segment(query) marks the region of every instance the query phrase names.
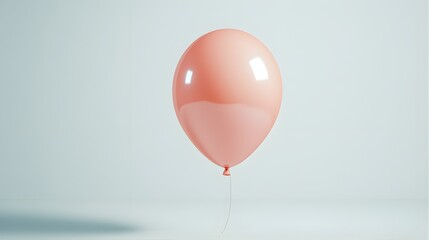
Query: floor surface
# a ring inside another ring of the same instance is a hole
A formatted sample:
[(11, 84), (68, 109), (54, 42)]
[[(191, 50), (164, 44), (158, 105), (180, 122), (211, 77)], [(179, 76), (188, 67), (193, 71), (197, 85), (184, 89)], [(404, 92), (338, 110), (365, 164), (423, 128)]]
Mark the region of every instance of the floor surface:
[(286, 202), (274, 201), (256, 202), (234, 201), (228, 226), (224, 234), (220, 236), (227, 214), (227, 202), (166, 202), (76, 203), (65, 203), (42, 201), (12, 201), (0, 200), (0, 239), (78, 239), (82, 240), (103, 239), (147, 239), (162, 240), (175, 239), (226, 239), (258, 239), (331, 240), (367, 239), (382, 240), (422, 240), (427, 239), (427, 207), (425, 201), (393, 200), (365, 202), (347, 201), (290, 201)]

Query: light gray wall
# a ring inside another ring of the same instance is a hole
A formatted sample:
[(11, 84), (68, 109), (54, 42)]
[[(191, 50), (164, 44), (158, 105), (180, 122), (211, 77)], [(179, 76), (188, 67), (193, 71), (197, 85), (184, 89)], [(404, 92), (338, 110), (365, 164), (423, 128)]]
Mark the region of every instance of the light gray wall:
[(228, 180), (220, 175), (222, 170), (204, 158), (191, 143), (183, 132), (174, 113), (171, 94), (172, 77), (178, 60), (188, 45), (200, 35), (218, 28), (236, 28), (248, 31), (266, 43), (277, 59), (284, 78), (284, 97), (280, 116), (270, 135), (257, 151), (244, 163), (232, 169), (235, 198), (302, 199), (351, 198), (362, 199), (395, 198), (427, 198), (427, 2), (422, 0), (312, 1), (16, 1), (0, 1), (0, 199), (124, 199), (211, 199), (225, 196)]

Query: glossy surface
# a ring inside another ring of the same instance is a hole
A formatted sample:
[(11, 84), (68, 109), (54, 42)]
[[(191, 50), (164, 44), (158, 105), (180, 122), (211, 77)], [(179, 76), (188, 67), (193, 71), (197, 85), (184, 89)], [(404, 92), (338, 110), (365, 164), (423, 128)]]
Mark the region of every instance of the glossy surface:
[(281, 103), (282, 91), (281, 75), (276, 62), (273, 56), (265, 45), (253, 36), (245, 32), (231, 29), (224, 29), (207, 33), (195, 41), (184, 53), (177, 66), (173, 82), (173, 98), (175, 110), (180, 123), (187, 135), (197, 148), (210, 160), (221, 167), (232, 167), (244, 161), (263, 141), (271, 129), (277, 117)]

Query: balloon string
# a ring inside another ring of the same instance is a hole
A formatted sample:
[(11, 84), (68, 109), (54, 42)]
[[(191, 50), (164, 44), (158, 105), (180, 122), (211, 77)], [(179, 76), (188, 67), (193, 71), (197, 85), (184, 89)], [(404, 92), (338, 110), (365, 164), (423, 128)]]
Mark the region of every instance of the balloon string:
[(231, 211), (232, 203), (232, 178), (233, 177), (229, 176), (230, 181), (229, 188), (229, 206), (226, 222), (220, 236), (220, 240), (221, 239), (228, 225), (229, 220)]

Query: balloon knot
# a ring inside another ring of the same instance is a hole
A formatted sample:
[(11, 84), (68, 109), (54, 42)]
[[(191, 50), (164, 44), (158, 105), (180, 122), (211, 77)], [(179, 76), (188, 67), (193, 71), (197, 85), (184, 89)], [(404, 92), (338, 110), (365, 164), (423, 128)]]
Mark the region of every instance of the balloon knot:
[(230, 176), (230, 174), (229, 167), (225, 167), (223, 174), (225, 176)]

